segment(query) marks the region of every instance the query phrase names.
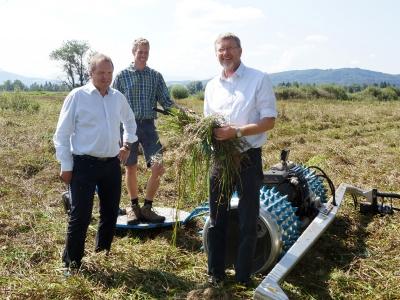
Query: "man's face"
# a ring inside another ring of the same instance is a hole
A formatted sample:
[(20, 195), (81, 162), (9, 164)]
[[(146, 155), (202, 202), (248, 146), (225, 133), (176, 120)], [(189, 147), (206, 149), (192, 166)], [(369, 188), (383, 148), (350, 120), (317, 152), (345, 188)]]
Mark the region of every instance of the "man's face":
[(242, 50), (236, 43), (234, 39), (225, 39), (220, 41), (220, 42), (216, 44), (216, 54), (220, 63), (223, 67), (226, 70), (231, 71), (235, 70), (239, 67)]
[(146, 66), (147, 61), (149, 57), (149, 45), (139, 45), (133, 54), (134, 56), (134, 62), (135, 66), (139, 67), (143, 67)]
[(93, 84), (96, 88), (102, 91), (102, 90), (106, 90), (110, 85), (112, 81), (113, 73), (113, 66), (110, 62), (106, 61), (101, 61), (96, 64), (96, 68), (92, 71), (91, 76)]

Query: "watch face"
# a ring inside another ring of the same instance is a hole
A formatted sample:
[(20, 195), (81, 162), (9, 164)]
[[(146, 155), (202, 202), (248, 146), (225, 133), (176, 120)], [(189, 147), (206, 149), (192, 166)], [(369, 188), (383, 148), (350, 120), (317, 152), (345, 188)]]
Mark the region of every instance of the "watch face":
[(236, 137), (238, 138), (242, 137), (242, 133), (240, 129), (238, 127), (236, 130)]

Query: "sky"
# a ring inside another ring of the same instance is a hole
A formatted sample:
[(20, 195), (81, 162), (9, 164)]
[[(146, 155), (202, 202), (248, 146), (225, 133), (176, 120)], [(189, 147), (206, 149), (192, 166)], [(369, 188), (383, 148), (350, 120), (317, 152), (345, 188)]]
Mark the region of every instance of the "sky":
[(62, 79), (63, 73), (59, 63), (50, 59), (48, 55), (65, 41), (73, 39), (87, 41), (93, 50), (109, 55), (113, 59), (116, 73), (128, 66), (133, 59), (131, 51), (133, 39), (145, 36), (150, 42), (150, 57), (147, 65), (161, 72), (166, 80), (199, 80), (208, 79), (218, 73), (220, 69), (214, 50), (214, 42), (219, 33), (232, 32), (240, 37), (243, 51), (242, 60), (244, 64), (269, 73), (316, 68), (321, 69), (355, 67), (392, 74), (400, 74), (400, 20), (398, 16), (400, 9), (400, 1), (391, 0), (230, 0), (31, 0), (0, 0), (0, 69), (26, 76), (50, 79)]

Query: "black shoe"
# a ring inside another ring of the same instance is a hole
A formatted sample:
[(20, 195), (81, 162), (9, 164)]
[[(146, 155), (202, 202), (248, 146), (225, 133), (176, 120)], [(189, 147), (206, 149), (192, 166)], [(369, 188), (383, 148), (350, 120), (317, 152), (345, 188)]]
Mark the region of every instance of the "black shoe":
[(140, 223), (141, 215), (141, 210), (139, 206), (140, 205), (134, 204), (136, 205), (132, 205), (126, 209), (127, 215), (127, 224), (130, 225), (136, 225)]
[(152, 223), (162, 223), (165, 221), (165, 217), (157, 214), (153, 209), (152, 206), (146, 205), (144, 205), (141, 209), (140, 207), (140, 212), (141, 220), (145, 222)]
[(118, 211), (118, 215), (126, 215), (127, 213), (126, 209), (124, 208), (119, 208)]
[(63, 276), (67, 278), (77, 274), (79, 271), (81, 264), (82, 263), (78, 263), (74, 261), (70, 263), (64, 263), (64, 269)]

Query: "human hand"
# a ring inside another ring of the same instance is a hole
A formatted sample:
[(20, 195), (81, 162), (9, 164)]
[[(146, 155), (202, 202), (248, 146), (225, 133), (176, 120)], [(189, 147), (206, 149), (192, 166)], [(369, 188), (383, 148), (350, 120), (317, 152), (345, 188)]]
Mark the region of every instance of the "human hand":
[(70, 184), (72, 177), (72, 171), (61, 171), (60, 174), (60, 178), (64, 183), (68, 185), (69, 184)]
[(213, 130), (214, 136), (217, 140), (223, 141), (224, 140), (228, 140), (236, 137), (236, 130), (234, 127), (230, 126), (222, 126), (224, 127), (216, 128)]
[(121, 163), (125, 165), (129, 156), (130, 153), (130, 149), (127, 149), (127, 148), (123, 146), (122, 148), (121, 146), (118, 157)]

